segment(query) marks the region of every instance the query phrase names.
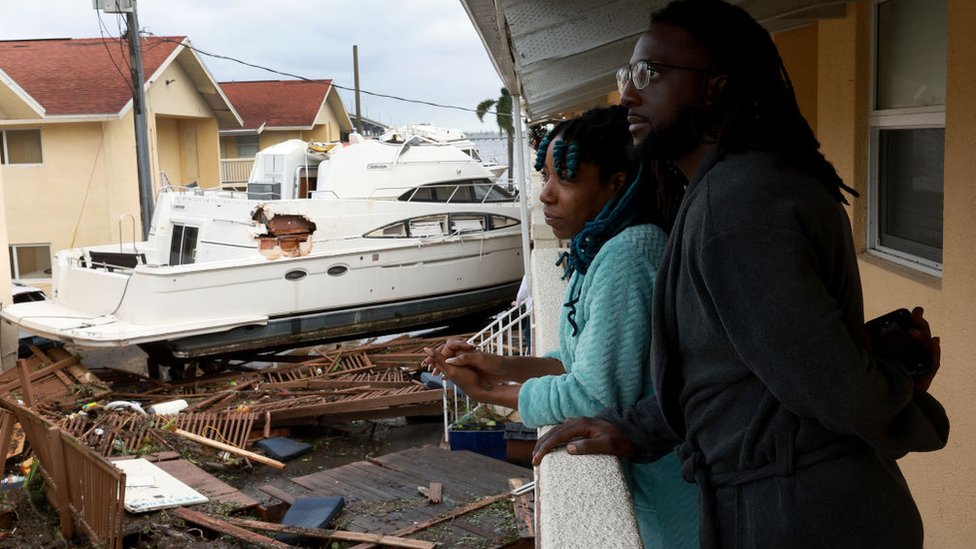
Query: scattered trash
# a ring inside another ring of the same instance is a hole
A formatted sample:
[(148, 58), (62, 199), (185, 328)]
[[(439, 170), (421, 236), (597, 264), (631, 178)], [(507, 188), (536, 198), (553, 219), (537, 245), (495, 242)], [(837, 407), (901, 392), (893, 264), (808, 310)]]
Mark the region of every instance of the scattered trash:
[(149, 406), (146, 410), (149, 414), (166, 415), (170, 415), (175, 414), (183, 410), (189, 406), (186, 400), (182, 399), (176, 399), (178, 400), (169, 401), (156, 404)]
[(0, 480), (0, 489), (7, 490), (7, 489), (18, 488), (22, 486), (24, 482), (26, 477), (21, 475), (9, 475)]

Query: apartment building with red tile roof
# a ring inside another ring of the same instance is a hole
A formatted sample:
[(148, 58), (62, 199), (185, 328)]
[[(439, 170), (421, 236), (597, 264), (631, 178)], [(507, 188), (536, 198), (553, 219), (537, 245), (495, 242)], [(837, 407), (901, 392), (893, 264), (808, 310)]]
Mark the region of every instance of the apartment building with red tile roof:
[(345, 107), (331, 80), (276, 80), (267, 81), (223, 82), (219, 84), (240, 115), (243, 121), (243, 127), (221, 127), (222, 182), (231, 184), (245, 182), (257, 151), (290, 139), (327, 142), (345, 140), (353, 128)]
[[(120, 236), (119, 219), (131, 214), (138, 228), (140, 224), (132, 93), (130, 85), (128, 47), (124, 40), (107, 38), (16, 40), (0, 42), (0, 165), (13, 279), (28, 280), (43, 287), (50, 282), (52, 253), (63, 248), (133, 239), (129, 231)], [(154, 188), (196, 182), (202, 186), (219, 185), (219, 127), (241, 127), (241, 118), (184, 36), (143, 38), (141, 52), (144, 69), (151, 170)]]

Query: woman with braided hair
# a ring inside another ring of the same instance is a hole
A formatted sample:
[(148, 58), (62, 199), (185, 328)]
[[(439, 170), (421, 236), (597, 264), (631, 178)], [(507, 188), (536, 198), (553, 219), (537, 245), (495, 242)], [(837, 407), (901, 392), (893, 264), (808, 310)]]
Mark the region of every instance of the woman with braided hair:
[[(535, 168), (541, 172), (544, 185), (540, 195), (546, 222), (558, 238), (571, 240), (569, 249), (560, 260), (568, 280), (559, 329), (560, 349), (544, 357), (505, 357), (484, 353), (461, 341), (451, 341), (438, 350), (428, 349), (427, 365), (441, 371), (474, 400), (517, 408), (523, 422), (530, 427), (560, 423), (569, 418), (593, 414), (607, 407), (628, 406), (654, 392), (647, 365), (650, 342), (650, 314), (654, 280), (667, 238), (665, 218), (654, 205), (658, 196), (656, 179), (640, 172), (632, 162), (626, 108), (596, 108), (556, 126), (540, 143)], [(675, 456), (648, 465), (624, 462), (644, 545), (649, 548), (697, 548), (698, 495), (681, 477)]]

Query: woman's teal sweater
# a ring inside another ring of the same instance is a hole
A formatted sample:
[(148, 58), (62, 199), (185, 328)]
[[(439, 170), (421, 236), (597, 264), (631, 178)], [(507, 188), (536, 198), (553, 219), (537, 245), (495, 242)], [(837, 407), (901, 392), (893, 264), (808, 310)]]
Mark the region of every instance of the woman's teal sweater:
[[(591, 263), (586, 275), (574, 272), (565, 293), (565, 301), (578, 294), (575, 319), (578, 330), (575, 337), (567, 316), (569, 309), (564, 307), (559, 326), (560, 348), (549, 356), (562, 362), (567, 373), (528, 379), (519, 391), (519, 412), (522, 422), (531, 427), (560, 423), (571, 417), (594, 416), (603, 409), (627, 407), (654, 392), (648, 362), (651, 334), (650, 317), (654, 280), (668, 238), (658, 226), (643, 224), (626, 228), (603, 245)], [(635, 510), (645, 547), (652, 549), (698, 548), (698, 490), (682, 479), (678, 459), (672, 454), (654, 463), (638, 465), (624, 460), (624, 467), (633, 494)]]

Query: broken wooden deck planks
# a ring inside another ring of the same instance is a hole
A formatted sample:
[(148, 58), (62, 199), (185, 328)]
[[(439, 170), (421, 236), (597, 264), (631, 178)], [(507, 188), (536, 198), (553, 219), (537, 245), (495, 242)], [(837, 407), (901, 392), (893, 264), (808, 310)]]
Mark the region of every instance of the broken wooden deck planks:
[(405, 471), (427, 470), (434, 481), (444, 479), (445, 486), (449, 488), (452, 482), (471, 484), (480, 488), (483, 494), (494, 493), (508, 486), (508, 478), (525, 476), (529, 470), (525, 468), (469, 451), (451, 451), (432, 446), (427, 446), (372, 458), (372, 460), (387, 468)]
[(239, 509), (247, 509), (259, 505), (258, 501), (206, 472), (187, 460), (183, 459), (174, 460), (158, 461), (155, 465), (187, 485), (192, 486), (195, 490), (212, 499)]
[(398, 537), (394, 536), (337, 530), (327, 530), (316, 528), (308, 528), (289, 526), (233, 517), (223, 517), (224, 521), (230, 524), (257, 530), (293, 534), (317, 539), (350, 541), (376, 543), (391, 547), (399, 547), (411, 549), (434, 549), (436, 544), (429, 542)]
[[(292, 479), (296, 483), (319, 495), (341, 495), (349, 501), (339, 520), (347, 522), (344, 528), (396, 535), (415, 524), (435, 524), (452, 520), (441, 527), (439, 534), (455, 540), (474, 535), (492, 541), (494, 528), (464, 520), (465, 509), (474, 502), (483, 502), (473, 508), (480, 509), (502, 499), (498, 492), (508, 493), (508, 478), (526, 476), (528, 470), (508, 463), (468, 452), (452, 452), (431, 446), (388, 455)], [(417, 487), (428, 485), (432, 482), (441, 482), (444, 487), (444, 502), (435, 506), (417, 492)], [(370, 516), (370, 510), (382, 510), (382, 516)], [(458, 460), (462, 465), (454, 466), (449, 463)], [(495, 498), (487, 502), (482, 500), (487, 496)]]
[(246, 542), (261, 547), (276, 549), (287, 549), (292, 546), (273, 539), (230, 524), (214, 517), (182, 507), (178, 507), (169, 512), (175, 516), (185, 521), (199, 525), (223, 534), (229, 535)]
[[(404, 536), (420, 532), (426, 529), (437, 525), (446, 521), (453, 521), (466, 514), (479, 510), (492, 504), (510, 497), (508, 491), (485, 497), (453, 510), (401, 529), (394, 532), (392, 535), (400, 536)], [(355, 545), (348, 549), (371, 549), (377, 546), (370, 543)]]

